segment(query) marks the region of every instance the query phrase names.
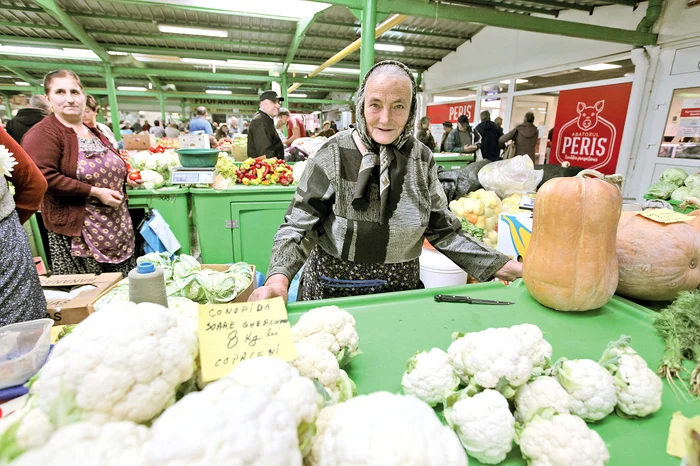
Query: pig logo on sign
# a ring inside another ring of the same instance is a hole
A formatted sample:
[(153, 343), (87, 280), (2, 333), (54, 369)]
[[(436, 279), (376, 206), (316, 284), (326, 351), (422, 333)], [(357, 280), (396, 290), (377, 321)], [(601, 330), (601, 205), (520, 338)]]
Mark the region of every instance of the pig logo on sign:
[(564, 124), (558, 132), (556, 148), (556, 159), (561, 163), (568, 162), (574, 165), (594, 169), (603, 168), (613, 157), (613, 148), (617, 132), (615, 126), (601, 115), (605, 106), (605, 100), (600, 100), (590, 106), (583, 102), (579, 101), (576, 107), (577, 117)]
[(578, 102), (577, 107), (577, 112), (579, 116), (577, 123), (578, 127), (583, 131), (587, 131), (594, 127), (598, 124), (598, 116), (602, 111), (604, 107), (604, 101), (597, 101), (594, 106), (588, 106), (583, 102)]

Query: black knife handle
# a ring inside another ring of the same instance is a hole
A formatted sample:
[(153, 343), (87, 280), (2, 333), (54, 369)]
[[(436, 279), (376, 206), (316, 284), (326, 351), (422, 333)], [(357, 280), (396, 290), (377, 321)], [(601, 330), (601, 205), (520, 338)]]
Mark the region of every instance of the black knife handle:
[(434, 296), (434, 300), (437, 302), (461, 303), (471, 304), (472, 302), (470, 297), (463, 296), (445, 295), (441, 295), (439, 294)]

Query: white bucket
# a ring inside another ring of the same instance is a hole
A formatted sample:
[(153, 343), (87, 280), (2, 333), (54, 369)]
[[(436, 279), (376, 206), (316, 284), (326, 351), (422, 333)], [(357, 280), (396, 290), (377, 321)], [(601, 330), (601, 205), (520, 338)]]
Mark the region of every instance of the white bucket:
[(420, 278), (426, 288), (434, 288), (448, 286), (465, 284), (467, 280), (467, 273), (447, 257), (438, 251), (426, 248), (423, 248), (420, 258)]

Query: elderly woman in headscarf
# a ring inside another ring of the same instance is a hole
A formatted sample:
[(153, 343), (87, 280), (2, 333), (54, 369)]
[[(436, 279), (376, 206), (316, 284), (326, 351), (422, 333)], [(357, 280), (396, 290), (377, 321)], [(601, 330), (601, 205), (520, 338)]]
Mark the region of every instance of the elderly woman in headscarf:
[(496, 278), (511, 280), (521, 277), (522, 265), (474, 240), (462, 231), (460, 221), (451, 213), (437, 176), (437, 168), (430, 150), (411, 135), (416, 115), (416, 84), (409, 69), (397, 61), (383, 61), (371, 68), (356, 95), (356, 129), (340, 132), (323, 145), (308, 163), (286, 215), (275, 237), (267, 282), (250, 296), (252, 301), (280, 296), (286, 300), (290, 281), (305, 263), (300, 283), (299, 300), (311, 300), (416, 289), (421, 287), (419, 261), (424, 238), (480, 282)]

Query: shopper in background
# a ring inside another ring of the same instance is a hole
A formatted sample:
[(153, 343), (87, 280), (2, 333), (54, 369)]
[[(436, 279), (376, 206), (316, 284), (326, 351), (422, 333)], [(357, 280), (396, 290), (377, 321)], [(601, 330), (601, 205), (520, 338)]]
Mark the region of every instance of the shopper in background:
[(149, 124), (148, 120), (145, 120), (144, 124), (142, 127), (142, 131), (150, 133), (150, 129), (153, 127)]
[(246, 119), (246, 121), (243, 121), (241, 133), (247, 135), (249, 131), (249, 123)]
[(174, 139), (178, 138), (180, 134), (180, 132), (176, 123), (172, 123), (167, 125), (164, 131), (167, 138)]
[(206, 108), (202, 106), (196, 108), (196, 118), (192, 119), (189, 124), (189, 132), (192, 133), (199, 131), (202, 131), (206, 134), (212, 135), (214, 134), (211, 123), (206, 119), (207, 113), (208, 113)]
[(230, 137), (229, 136), (229, 130), (226, 124), (222, 124), (216, 131), (215, 133), (215, 137), (217, 140)]
[(458, 118), (458, 127), (449, 134), (445, 143), (446, 152), (463, 153), (475, 153), (479, 148), (477, 144), (479, 135), (475, 136), (469, 123), (468, 117), (465, 115), (460, 115)]
[(322, 126), (322, 128), (318, 131), (316, 135), (321, 137), (325, 137), (329, 138), (333, 136), (335, 132), (331, 127), (330, 121), (325, 121)]
[(125, 163), (100, 131), (82, 123), (86, 98), (80, 79), (70, 69), (49, 72), (44, 79), (44, 90), (54, 112), (32, 128), (25, 136), (22, 146), (33, 160), (48, 182), (48, 189), (41, 205), (42, 216), (48, 232), (52, 269), (55, 274), (69, 274), (119, 272), (125, 274), (135, 267), (134, 246), (134, 229), (128, 212), (124, 187), (125, 181), (132, 187), (140, 184), (127, 179), (127, 169)]
[(237, 134), (241, 131), (238, 125), (238, 120), (235, 116), (231, 118), (230, 129), (230, 134), (233, 135)]
[(287, 137), (285, 141), (285, 145), (290, 146), (294, 140), (306, 137), (306, 131), (302, 119), (298, 116), (292, 116), (290, 112), (287, 108), (281, 107), (279, 111), (278, 117), (282, 124), (287, 126)]
[(49, 105), (43, 95), (33, 95), (29, 100), (29, 105), (27, 108), (19, 109), (15, 117), (8, 121), (5, 130), (20, 144), (22, 138), (30, 128), (39, 122), (50, 113)]
[(97, 121), (97, 116), (101, 110), (96, 99), (91, 95), (86, 95), (86, 101), (85, 110), (83, 116), (83, 123), (91, 128), (95, 128), (105, 135), (114, 149), (118, 150), (119, 145), (111, 129), (106, 125)]
[[(25, 222), (38, 210), (42, 198), (47, 188), (46, 180), (27, 154), (20, 146), (4, 129), (0, 129), (0, 160), (11, 155), (17, 163), (10, 174), (0, 164), (0, 327), (14, 323), (42, 318), (46, 313), (46, 301), (43, 294), (27, 237), (21, 225)], [(8, 188), (8, 180), (13, 183), (15, 191), (14, 199)]]
[(535, 115), (531, 112), (527, 112), (522, 123), (512, 130), (499, 138), (499, 144), (501, 148), (504, 148), (507, 142), (513, 140), (515, 144), (515, 151), (516, 155), (528, 155), (534, 163), (532, 164), (537, 164), (535, 157), (535, 149), (539, 135), (539, 129), (534, 125)]
[(450, 133), (452, 132), (453, 128), (453, 123), (449, 121), (446, 121), (442, 123), (443, 129), (443, 133), (439, 150), (440, 150), (441, 153), (447, 151), (446, 148), (446, 141)]
[(503, 134), (503, 121), (502, 117), (499, 116), (494, 119), (494, 123), (498, 126), (502, 134)]
[(133, 124), (131, 129), (132, 129), (134, 134), (137, 134), (143, 131), (143, 127), (141, 123), (140, 119), (136, 119), (138, 120)]
[(495, 123), (490, 120), (490, 112), (485, 110), (480, 113), (481, 122), (475, 127), (475, 132), (479, 134), (481, 138), (481, 145), (480, 147), (483, 158), (493, 161), (500, 160), (499, 137), (502, 136), (502, 132)]
[(334, 134), (339, 132), (336, 122), (333, 120), (331, 120), (330, 123), (330, 127), (334, 132)]
[(154, 120), (154, 125), (149, 129), (149, 133), (155, 137), (156, 138), (161, 138), (165, 137), (165, 132), (163, 128), (160, 124), (160, 120)]
[(522, 265), (471, 238), (462, 230), (460, 221), (450, 211), (437, 174), (437, 166), (430, 150), (412, 136), (417, 106), (417, 87), (410, 69), (397, 61), (383, 61), (370, 69), (356, 94), (356, 129), (339, 133), (324, 144), (307, 164), (285, 218), (275, 237), (266, 284), (254, 291), (249, 299), (258, 300), (280, 296), (286, 299), (289, 282), (304, 264), (298, 296), (302, 301), (415, 289), (421, 287), (419, 261), (424, 238), (480, 281), (495, 276), (509, 281), (521, 276)]
[(428, 147), (431, 151), (435, 151), (436, 144), (433, 136), (430, 130), (430, 117), (425, 116), (420, 119), (417, 135), (417, 139)]
[(275, 91), (269, 90), (260, 94), (260, 105), (259, 109), (253, 117), (249, 126), (247, 152), (248, 157), (256, 157), (264, 155), (269, 158), (275, 158), (283, 159), (284, 155), (284, 146), (275, 126), (274, 118), (278, 115), (281, 105), (284, 99), (278, 96)]

